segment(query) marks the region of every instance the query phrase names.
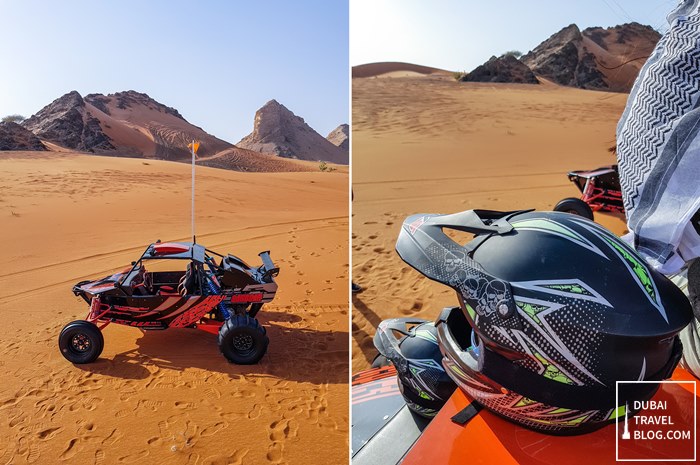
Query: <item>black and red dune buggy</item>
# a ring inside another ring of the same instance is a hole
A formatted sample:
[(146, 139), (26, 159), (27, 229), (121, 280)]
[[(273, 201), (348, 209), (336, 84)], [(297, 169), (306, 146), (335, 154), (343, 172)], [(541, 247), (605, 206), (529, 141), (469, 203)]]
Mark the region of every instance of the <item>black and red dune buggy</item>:
[(104, 341), (101, 330), (110, 323), (136, 327), (143, 330), (163, 330), (169, 328), (196, 327), (218, 335), (218, 343), (221, 353), (231, 362), (241, 364), (253, 364), (258, 362), (266, 352), (269, 340), (264, 329), (255, 318), (264, 303), (270, 302), (274, 297), (278, 287), (274, 279), (280, 271), (272, 262), (268, 251), (259, 253), (263, 265), (254, 268), (232, 255), (221, 255), (195, 243), (163, 242), (159, 241), (148, 246), (139, 259), (123, 271), (95, 281), (82, 281), (73, 286), (73, 293), (83, 298), (91, 308), (86, 319), (73, 321), (64, 327), (59, 338), (59, 347), (64, 357), (75, 364), (90, 363), (102, 353)]
[(588, 171), (571, 171), (568, 175), (569, 180), (575, 184), (582, 194), (581, 198), (566, 198), (562, 200), (554, 207), (554, 211), (560, 211), (580, 215), (593, 221), (593, 211), (599, 211), (616, 212), (624, 214), (624, 209), (617, 165), (611, 165)]

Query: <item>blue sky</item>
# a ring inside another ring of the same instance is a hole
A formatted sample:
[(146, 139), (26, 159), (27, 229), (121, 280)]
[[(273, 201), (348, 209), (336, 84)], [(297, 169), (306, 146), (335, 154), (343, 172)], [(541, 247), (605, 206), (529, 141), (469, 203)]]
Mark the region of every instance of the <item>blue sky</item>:
[(350, 54), (351, 65), (382, 61), (403, 61), (455, 71), (470, 71), (490, 58), (509, 50), (518, 50), (525, 53), (565, 26), (575, 22), (581, 29), (593, 26), (607, 27), (634, 21), (664, 30), (666, 23), (666, 16), (679, 0), (590, 0), (585, 2), (553, 0), (486, 0), (350, 0), (351, 47)]
[(131, 89), (146, 93), (162, 103), (175, 108), (190, 122), (223, 139), (235, 143), (252, 130), (255, 111), (273, 97), (301, 117), (323, 136), (349, 119), (348, 0), (189, 1), (171, 0), (78, 1), (0, 0), (0, 64), (0, 116), (17, 113), (29, 116), (63, 94), (75, 89), (81, 93), (110, 93)]

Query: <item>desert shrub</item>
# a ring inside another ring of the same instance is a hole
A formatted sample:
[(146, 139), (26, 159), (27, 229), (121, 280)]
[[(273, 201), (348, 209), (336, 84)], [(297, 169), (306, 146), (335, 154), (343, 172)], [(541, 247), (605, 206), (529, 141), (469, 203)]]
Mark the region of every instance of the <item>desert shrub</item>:
[(320, 161), (319, 166), (319, 170), (322, 172), (331, 172), (336, 170), (336, 169), (330, 166), (324, 161)]
[(8, 115), (2, 118), (1, 122), (9, 122), (20, 123), (26, 119), (24, 116), (17, 114), (11, 114), (13, 115)]
[(507, 51), (502, 54), (502, 57), (511, 56), (512, 56), (519, 59), (523, 54), (523, 53), (517, 50), (509, 50), (511, 51)]

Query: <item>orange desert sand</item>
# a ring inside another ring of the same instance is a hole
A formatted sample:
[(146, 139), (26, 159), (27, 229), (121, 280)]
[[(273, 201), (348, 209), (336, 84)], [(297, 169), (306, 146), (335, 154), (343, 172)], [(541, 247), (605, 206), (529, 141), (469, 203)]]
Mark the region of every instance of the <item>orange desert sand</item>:
[[(626, 102), (627, 95), (567, 88), (544, 82), (540, 85), (460, 83), (448, 76), (428, 74), (412, 77), (373, 77), (353, 79), (353, 277), (366, 290), (353, 297), (352, 327), (353, 373), (368, 368), (375, 354), (372, 338), (379, 322), (385, 318), (411, 316), (433, 320), (444, 306), (458, 305), (453, 291), (424, 277), (403, 262), (393, 250), (402, 221), (409, 215), (417, 213), (451, 213), (472, 209), (514, 210), (525, 209), (551, 210), (560, 199), (581, 195), (565, 174), (571, 170), (590, 169), (615, 163), (615, 157), (606, 150), (614, 144), (615, 127)], [(624, 220), (619, 216), (596, 213), (596, 220), (620, 235), (625, 229)], [(464, 234), (460, 239), (466, 241), (473, 236)]]
[(190, 240), (190, 166), (182, 163), (49, 152), (0, 152), (0, 241), (3, 245), (3, 265), (0, 275), (2, 329), (0, 341), (0, 464), (194, 464), (347, 463), (348, 331), (347, 168), (331, 173), (244, 173), (197, 167), (197, 240), (218, 252), (230, 252), (252, 263), (259, 263), (257, 253), (267, 249), (280, 268), (278, 296), (258, 314), (271, 339), (268, 353), (257, 366), (230, 365), (219, 352), (215, 336), (192, 328), (145, 333), (137, 329), (112, 324), (105, 329), (105, 350), (94, 364), (73, 366), (62, 357), (56, 343), (63, 324), (86, 315), (87, 305), (71, 293), (72, 285), (81, 280), (99, 278), (126, 267), (154, 240)]

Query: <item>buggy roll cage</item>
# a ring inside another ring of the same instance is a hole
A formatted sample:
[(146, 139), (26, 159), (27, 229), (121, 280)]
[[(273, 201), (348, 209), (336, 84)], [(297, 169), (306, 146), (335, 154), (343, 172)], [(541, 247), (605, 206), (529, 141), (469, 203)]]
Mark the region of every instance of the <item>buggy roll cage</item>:
[[(222, 264), (226, 256), (205, 247), (200, 246), (203, 250), (203, 262), (195, 258), (194, 247), (199, 244), (193, 243), (189, 249), (189, 257), (179, 254), (165, 255), (157, 258), (165, 260), (177, 260), (188, 259), (203, 265), (207, 265), (212, 272), (216, 273), (224, 271), (224, 267), (217, 264), (213, 258), (206, 253), (217, 256), (222, 259)], [(132, 262), (132, 266), (127, 273), (126, 273), (115, 282), (115, 286), (124, 293), (126, 293), (122, 286), (124, 282), (136, 269), (139, 264), (143, 262), (144, 258), (155, 258), (155, 253), (154, 248), (156, 244), (161, 244), (160, 239), (154, 243), (150, 244), (142, 254), (136, 261)], [(269, 251), (263, 251), (258, 254), (262, 261), (262, 273), (265, 279), (276, 276), (279, 272), (279, 268), (274, 265), (269, 255)]]

